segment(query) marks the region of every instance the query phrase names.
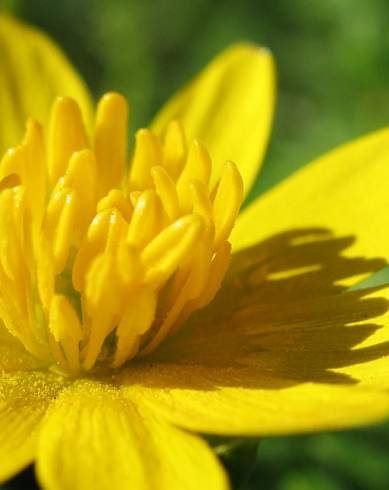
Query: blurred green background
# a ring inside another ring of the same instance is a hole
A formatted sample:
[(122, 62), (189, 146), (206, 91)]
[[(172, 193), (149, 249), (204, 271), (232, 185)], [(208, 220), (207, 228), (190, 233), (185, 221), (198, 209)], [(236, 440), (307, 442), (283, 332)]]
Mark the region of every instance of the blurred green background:
[[(279, 93), (274, 129), (266, 163), (253, 192), (259, 194), (311, 159), (342, 142), (386, 125), (389, 118), (389, 2), (385, 0), (215, 0), (65, 0), (0, 0), (0, 9), (9, 11), (49, 32), (60, 44), (82, 74), (97, 97), (107, 90), (119, 90), (127, 96), (131, 105), (133, 128), (146, 125), (160, 104), (215, 54), (230, 43), (240, 40), (251, 40), (270, 47), (277, 60)], [(350, 489), (385, 490), (389, 488), (389, 425), (334, 434), (261, 440), (258, 453), (255, 441), (244, 451), (233, 453), (225, 459), (237, 489), (304, 490), (337, 490)], [(29, 475), (11, 484), (5, 488), (29, 488)]]

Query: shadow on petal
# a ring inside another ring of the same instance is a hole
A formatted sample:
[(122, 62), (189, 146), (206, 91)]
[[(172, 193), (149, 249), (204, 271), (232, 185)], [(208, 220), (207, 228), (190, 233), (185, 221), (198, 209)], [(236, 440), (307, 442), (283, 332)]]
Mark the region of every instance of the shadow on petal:
[[(134, 371), (157, 370), (162, 376), (142, 376), (144, 384), (150, 383), (156, 387), (160, 383), (163, 388), (215, 389), (225, 386), (236, 386), (249, 388), (272, 389), (308, 382), (348, 385), (357, 383), (361, 380), (336, 369), (373, 361), (389, 354), (389, 327), (383, 327), (383, 317), (388, 310), (389, 292), (382, 287), (347, 292), (350, 278), (364, 276), (386, 265), (384, 259), (349, 258), (342, 254), (355, 241), (354, 237), (335, 237), (327, 230), (309, 228), (280, 234), (235, 255), (223, 286), (212, 304), (192, 317), (177, 335), (165, 342), (158, 351), (144, 361), (131, 365), (128, 371)], [(203, 372), (204, 377), (190, 376), (191, 366)], [(379, 341), (373, 335), (380, 330)], [(162, 375), (170, 370), (172, 375)]]

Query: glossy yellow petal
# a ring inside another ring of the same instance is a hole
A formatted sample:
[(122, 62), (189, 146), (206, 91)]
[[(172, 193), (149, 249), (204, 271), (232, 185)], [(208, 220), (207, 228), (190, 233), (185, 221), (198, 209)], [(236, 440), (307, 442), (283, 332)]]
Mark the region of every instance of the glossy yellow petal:
[(0, 129), (0, 155), (9, 147), (16, 145), (20, 140), (24, 132), (26, 118), (32, 117), (45, 124), (48, 120), (51, 106), (56, 96), (60, 95), (73, 97), (80, 105), (85, 119), (88, 123), (91, 118), (91, 100), (85, 85), (67, 59), (64, 54), (48, 36), (36, 29), (7, 16), (0, 15), (0, 102), (2, 122)]
[(138, 397), (171, 422), (191, 430), (223, 434), (273, 434), (307, 432), (353, 426), (389, 418), (389, 399), (387, 373), (389, 369), (389, 288), (337, 293), (325, 287), (321, 293), (307, 292), (297, 299), (295, 290), (320, 288), (321, 277), (302, 272), (296, 275), (267, 277), (260, 274), (263, 264), (254, 256), (254, 267), (245, 256), (231, 265), (232, 271), (214, 302), (196, 316), (174, 337), (168, 340), (142, 364), (126, 369), (123, 373), (123, 392), (131, 399)]
[[(374, 318), (374, 322), (369, 320), (368, 325), (366, 325), (366, 319), (362, 320), (355, 324), (361, 331), (365, 328), (365, 335), (361, 335), (360, 340), (356, 349), (349, 353), (350, 358), (353, 358), (353, 363), (345, 362), (341, 364), (337, 370), (337, 374), (358, 380), (358, 386), (382, 390), (389, 390), (389, 380), (387, 374), (389, 367), (389, 287), (383, 289), (362, 290), (354, 293), (355, 295), (367, 293), (364, 297), (367, 300), (376, 302), (375, 306), (377, 310), (381, 309), (382, 314), (378, 318)], [(371, 331), (366, 335), (367, 328)], [(370, 362), (365, 362), (367, 358)]]
[(241, 214), (232, 233), (231, 240), (235, 250), (240, 249), (283, 232), (315, 227), (326, 228), (337, 236), (349, 236), (351, 243), (344, 253), (349, 256), (373, 257), (380, 256), (389, 259), (389, 229), (386, 225), (386, 214), (389, 207), (389, 195), (387, 191), (387, 183), (389, 176), (389, 130), (385, 129), (351, 142), (327, 154), (305, 167), (259, 198)]
[(275, 378), (247, 369), (221, 368), (202, 368), (198, 366), (166, 365), (154, 364), (144, 371), (135, 373), (139, 379), (143, 379), (143, 387), (131, 385), (134, 381), (131, 375), (127, 380), (129, 386), (125, 392), (130, 399), (136, 397), (170, 423), (189, 430), (220, 435), (280, 435), (341, 429), (382, 421), (388, 418), (389, 410), (389, 396), (381, 392), (355, 387), (349, 387), (320, 383), (297, 383), (293, 380)]
[(238, 252), (233, 255), (226, 286), (233, 288), (245, 304), (250, 304), (254, 301), (258, 301), (262, 304), (271, 303), (291, 303), (295, 301), (300, 302), (307, 298), (326, 295), (332, 295), (347, 289), (347, 285), (361, 277), (367, 276), (385, 266), (386, 260), (378, 258), (350, 257), (349, 251), (355, 242), (355, 237), (351, 235), (335, 236), (327, 230), (322, 228), (302, 227), (279, 233), (275, 233), (268, 238)]
[(16, 373), (1, 373), (0, 378), (0, 481), (7, 480), (33, 461), (35, 454), (36, 444), (41, 422), (49, 403), (57, 394), (61, 387), (54, 376), (46, 373), (32, 372), (33, 373), (20, 372)]
[(162, 134), (171, 120), (179, 120), (185, 129), (189, 142), (198, 137), (207, 147), (215, 166), (212, 178), (212, 184), (220, 177), (225, 160), (231, 160), (236, 162), (245, 184), (245, 193), (249, 191), (259, 169), (268, 140), (274, 107), (274, 69), (272, 57), (269, 51), (254, 45), (244, 43), (231, 46), (214, 59), (195, 79), (175, 95), (161, 110), (157, 115), (151, 126), (158, 134)]
[(154, 490), (159, 489), (180, 490), (206, 488), (220, 490), (228, 487), (223, 471), (206, 443), (194, 435), (188, 434), (155, 418), (145, 407), (135, 405), (122, 396), (115, 386), (90, 380), (76, 381), (68, 390), (62, 393), (55, 404), (51, 407), (40, 437), (37, 463), (38, 477), (43, 487), (49, 490), (120, 489)]

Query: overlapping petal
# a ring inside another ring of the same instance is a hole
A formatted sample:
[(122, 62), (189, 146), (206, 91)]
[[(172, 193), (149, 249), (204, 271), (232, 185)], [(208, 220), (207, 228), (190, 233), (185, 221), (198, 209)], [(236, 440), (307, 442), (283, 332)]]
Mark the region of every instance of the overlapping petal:
[(86, 86), (58, 46), (47, 36), (40, 31), (2, 14), (0, 20), (0, 101), (1, 111), (0, 134), (0, 154), (10, 147), (19, 143), (23, 135), (27, 118), (32, 116), (44, 124), (48, 119), (49, 112), (54, 99), (59, 95), (67, 95), (76, 99), (81, 107), (86, 121), (90, 120), (92, 111), (91, 100)]
[(49, 490), (108, 489), (188, 489), (209, 488), (220, 490), (227, 488), (227, 482), (223, 471), (212, 452), (202, 440), (195, 436), (182, 431), (158, 419), (143, 406), (132, 402), (121, 395), (118, 389), (108, 380), (104, 382), (81, 380), (75, 382), (69, 390), (64, 391), (51, 408), (40, 435), (38, 458), (38, 476), (44, 488)]
[(42, 419), (51, 400), (55, 397), (62, 386), (55, 377), (47, 373), (37, 373), (19, 372), (15, 373), (0, 373), (0, 482), (8, 479), (33, 461), (35, 454), (36, 444)]
[(189, 140), (199, 138), (204, 142), (209, 151), (215, 165), (213, 183), (219, 178), (225, 161), (231, 160), (237, 163), (245, 185), (245, 192), (248, 193), (260, 167), (267, 144), (273, 115), (275, 94), (274, 68), (272, 56), (268, 50), (254, 45), (244, 43), (231, 46), (214, 59), (196, 78), (169, 100), (153, 120), (152, 127), (157, 133), (161, 133), (172, 119), (179, 119), (184, 127)]
[(353, 242), (346, 252), (347, 256), (360, 256), (367, 258), (378, 256), (389, 258), (389, 229), (386, 225), (386, 215), (389, 208), (389, 195), (387, 191), (387, 184), (389, 177), (389, 129), (384, 129), (351, 142), (327, 154), (300, 170), (251, 204), (240, 216), (231, 238), (235, 250), (246, 247), (282, 232), (291, 231), (297, 228), (316, 227), (326, 228), (338, 236), (349, 236)]

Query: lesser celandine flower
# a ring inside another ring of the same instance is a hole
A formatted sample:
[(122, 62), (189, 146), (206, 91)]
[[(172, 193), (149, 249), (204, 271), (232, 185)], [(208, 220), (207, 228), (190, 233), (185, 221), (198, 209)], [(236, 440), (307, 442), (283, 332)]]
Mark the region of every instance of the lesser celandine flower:
[[(26, 114), (40, 119), (46, 128), (30, 118), (23, 142), (5, 154), (0, 167), (0, 312), (3, 322), (0, 332), (0, 477), (4, 481), (35, 460), (39, 482), (47, 489), (199, 488), (224, 489), (229, 484), (213, 452), (196, 433), (259, 435), (289, 433), (353, 426), (382, 418), (389, 414), (388, 377), (387, 288), (351, 291), (345, 289), (384, 265), (388, 252), (387, 228), (389, 131), (384, 130), (345, 146), (311, 164), (246, 208), (237, 219), (243, 195), (251, 186), (266, 144), (273, 106), (273, 67), (270, 52), (251, 45), (236, 45), (225, 51), (163, 108), (150, 127), (137, 132), (134, 154), (127, 165), (127, 105), (122, 96), (110, 92), (99, 101), (93, 125), (88, 93), (59, 50), (42, 34), (6, 18), (0, 19), (1, 111), (0, 138), (2, 149), (16, 144)], [(228, 273), (230, 258), (231, 243), (234, 253)]]

